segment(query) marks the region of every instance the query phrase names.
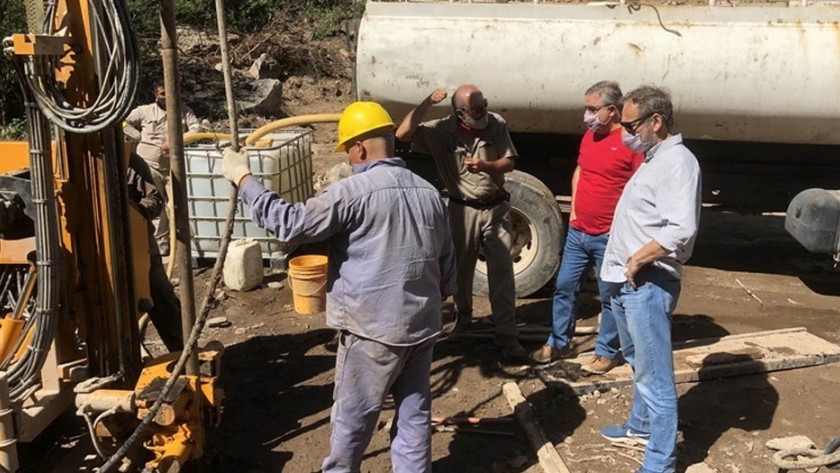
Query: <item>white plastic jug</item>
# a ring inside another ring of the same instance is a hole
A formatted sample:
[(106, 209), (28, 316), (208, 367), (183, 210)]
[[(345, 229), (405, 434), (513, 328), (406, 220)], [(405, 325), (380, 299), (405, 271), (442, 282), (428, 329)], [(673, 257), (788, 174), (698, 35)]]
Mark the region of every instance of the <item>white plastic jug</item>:
[(261, 285), (263, 278), (263, 271), (262, 252), (259, 242), (249, 239), (231, 241), (225, 261), (223, 269), (223, 276), (225, 285), (231, 290), (242, 291), (248, 291)]

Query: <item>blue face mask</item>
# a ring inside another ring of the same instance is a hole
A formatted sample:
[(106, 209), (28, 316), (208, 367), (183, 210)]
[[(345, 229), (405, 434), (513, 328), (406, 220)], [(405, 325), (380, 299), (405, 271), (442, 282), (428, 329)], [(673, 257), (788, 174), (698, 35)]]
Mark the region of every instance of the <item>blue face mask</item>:
[(641, 130), (638, 130), (636, 134), (631, 134), (623, 129), (622, 132), (622, 142), (627, 148), (636, 153), (646, 153), (652, 146), (652, 140), (647, 142), (643, 141), (641, 137)]

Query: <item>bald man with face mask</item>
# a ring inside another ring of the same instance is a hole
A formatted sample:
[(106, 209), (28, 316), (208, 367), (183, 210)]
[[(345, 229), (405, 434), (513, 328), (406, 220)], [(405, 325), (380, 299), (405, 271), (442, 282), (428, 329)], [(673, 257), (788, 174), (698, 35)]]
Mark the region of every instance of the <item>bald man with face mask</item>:
[(432, 105), (442, 102), (449, 95), (442, 89), (435, 90), (404, 118), (396, 132), (397, 139), (420, 146), (433, 156), (441, 179), (449, 195), (450, 224), (458, 263), (458, 292), (455, 297), (456, 313), (456, 326), (450, 339), (469, 329), (472, 321), (473, 303), (471, 290), (479, 250), (483, 250), (487, 265), (491, 308), (496, 330), (496, 341), (506, 358), (518, 359), (526, 357), (526, 352), (518, 340), (518, 332), (515, 322), (515, 290), (511, 250), (512, 244), (509, 194), (504, 188), (504, 174), (514, 170), (517, 155), (504, 120), (500, 115), (488, 111), (488, 103), (481, 91), (475, 85), (463, 85), (451, 96), (452, 114), (445, 118), (422, 122), (423, 117)]

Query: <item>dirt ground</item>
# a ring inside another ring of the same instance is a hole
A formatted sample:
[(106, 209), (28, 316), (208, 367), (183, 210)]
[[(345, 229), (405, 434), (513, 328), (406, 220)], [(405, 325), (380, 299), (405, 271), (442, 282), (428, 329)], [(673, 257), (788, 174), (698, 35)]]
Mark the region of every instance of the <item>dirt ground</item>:
[[(225, 316), (233, 323), (229, 328), (206, 328), (202, 340), (220, 339), (226, 346), (221, 384), (225, 392), (223, 422), (210, 432), (206, 471), (256, 473), (269, 472), (316, 473), (328, 452), (330, 431), (329, 419), (335, 350), (334, 331), (324, 325), (324, 315), (300, 316), (294, 312), (291, 292), (283, 273), (267, 270), (264, 286), (249, 292), (224, 291), (226, 296), (209, 316)], [(704, 209), (695, 255), (687, 267), (682, 293), (673, 321), (674, 341), (802, 326), (833, 343), (840, 343), (837, 277), (826, 258), (805, 253), (784, 231), (781, 216), (741, 216)], [(820, 448), (840, 433), (840, 412), (837, 408), (840, 368), (836, 364), (679, 385), (680, 430), (679, 471), (701, 461), (722, 473), (776, 472), (764, 443), (771, 438), (807, 434)], [(511, 410), (501, 391), (502, 383), (516, 381), (572, 473), (635, 472), (643, 452), (610, 446), (598, 435), (601, 426), (624, 420), (633, 394), (629, 388), (578, 397), (544, 386), (529, 365), (506, 364), (490, 342), (441, 342), (436, 345), (433, 369), (433, 416), (452, 416), (462, 414), (488, 418), (511, 417)], [(511, 423), (492, 427), (514, 435), (483, 435), (467, 432), (440, 432), (433, 435), (433, 467), (435, 472), (541, 472), (536, 458), (521, 430)], [(82, 428), (71, 413), (28, 457), (49, 459), (30, 463), (24, 471), (92, 471), (74, 466), (92, 451)], [(386, 408), (364, 459), (363, 472), (390, 472), (387, 423), (394, 413)], [(531, 326), (550, 323), (550, 290), (518, 302), (518, 321)], [(582, 295), (581, 325), (592, 325), (598, 309), (592, 283)], [(200, 295), (209, 276), (209, 269), (196, 269), (196, 293)], [(477, 315), (488, 315), (487, 299), (477, 299)], [(152, 333), (147, 343), (154, 352), (163, 349)], [(736, 278), (762, 300), (760, 304), (736, 282)], [(268, 288), (267, 282), (283, 282), (283, 289)], [(592, 339), (579, 338), (584, 350), (592, 345)]]
[[(205, 337), (226, 343), (222, 383), (226, 393), (224, 419), (212, 436), (210, 471), (299, 472), (317, 471), (328, 449), (334, 354), (334, 332), (324, 326), (323, 315), (299, 316), (292, 309), (291, 292), (287, 286), (279, 290), (265, 287), (248, 293), (227, 292), (228, 296), (212, 314), (228, 317), (234, 326), (206, 331)], [(806, 253), (784, 232), (782, 216), (749, 217), (705, 211), (695, 256), (687, 268), (684, 287), (673, 321), (674, 341), (800, 326), (832, 342), (840, 343), (840, 322), (836, 296), (819, 294), (813, 289), (836, 288), (837, 279), (824, 259)], [(801, 434), (810, 436), (820, 447), (839, 434), (840, 414), (836, 407), (840, 371), (835, 364), (817, 367), (680, 385), (680, 470), (702, 461), (721, 472), (775, 472), (764, 444), (770, 438)], [(628, 388), (580, 398), (546, 388), (529, 367), (505, 363), (490, 342), (438, 342), (433, 369), (434, 416), (466, 414), (481, 417), (505, 417), (512, 413), (500, 389), (503, 382), (516, 381), (535, 410), (543, 427), (572, 472), (607, 472), (636, 471), (642, 452), (609, 447), (599, 435), (600, 426), (623, 421), (633, 394)], [(496, 429), (512, 432), (513, 436), (442, 432), (433, 436), (434, 472), (523, 472), (537, 461), (520, 429), (504, 424)], [(550, 294), (518, 301), (518, 316), (521, 323), (548, 325), (550, 317)], [(387, 429), (381, 428), (374, 437), (364, 461), (363, 472), (390, 471)], [(582, 324), (592, 324), (597, 309), (593, 286), (583, 295)], [(762, 300), (761, 305), (736, 283), (736, 278)], [(478, 299), (479, 315), (490, 311), (485, 299)], [(385, 410), (380, 425), (384, 427), (393, 412)], [(271, 274), (268, 280), (283, 280), (283, 274)]]

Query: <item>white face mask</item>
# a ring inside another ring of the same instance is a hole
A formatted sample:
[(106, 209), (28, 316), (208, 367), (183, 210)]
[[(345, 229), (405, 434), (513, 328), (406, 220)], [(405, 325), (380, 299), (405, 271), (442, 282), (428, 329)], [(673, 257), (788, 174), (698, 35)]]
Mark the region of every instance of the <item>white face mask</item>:
[(605, 122), (601, 122), (598, 113), (584, 112), (584, 122), (589, 130), (596, 134), (602, 134), (606, 132), (609, 121)]
[(652, 146), (652, 141), (644, 142), (641, 137), (641, 130), (638, 130), (636, 134), (632, 135), (624, 129), (622, 131), (622, 142), (627, 148), (636, 153), (646, 153)]
[(486, 128), (488, 124), (488, 115), (486, 112), (483, 117), (477, 120), (463, 113), (462, 112), (461, 117), (462, 122), (467, 126), (473, 129), (481, 130)]

